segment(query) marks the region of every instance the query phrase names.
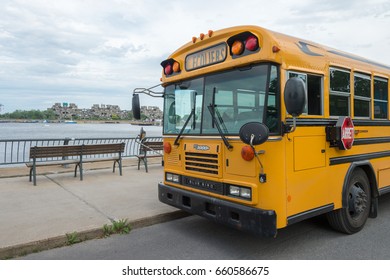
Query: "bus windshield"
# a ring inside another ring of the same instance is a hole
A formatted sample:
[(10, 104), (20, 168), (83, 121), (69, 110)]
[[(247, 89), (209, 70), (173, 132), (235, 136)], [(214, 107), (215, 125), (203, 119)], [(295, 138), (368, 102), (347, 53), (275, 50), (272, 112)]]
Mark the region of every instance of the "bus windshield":
[(181, 134), (212, 135), (219, 135), (218, 125), (224, 135), (237, 135), (242, 125), (253, 121), (266, 123), (271, 133), (277, 133), (280, 126), (278, 72), (278, 67), (270, 64), (261, 64), (207, 76), (169, 85), (165, 88), (164, 101), (164, 134)]

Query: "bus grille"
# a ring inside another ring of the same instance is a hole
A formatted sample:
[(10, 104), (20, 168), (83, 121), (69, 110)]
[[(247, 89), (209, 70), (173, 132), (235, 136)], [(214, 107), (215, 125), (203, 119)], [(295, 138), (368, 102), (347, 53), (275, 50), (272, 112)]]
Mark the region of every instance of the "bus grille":
[(169, 165), (178, 165), (179, 163), (179, 156), (178, 149), (172, 149), (170, 154), (166, 158), (166, 163)]
[(210, 174), (218, 175), (219, 166), (219, 162), (218, 155), (216, 154), (195, 153), (193, 152), (186, 152), (185, 155), (185, 166), (186, 170)]

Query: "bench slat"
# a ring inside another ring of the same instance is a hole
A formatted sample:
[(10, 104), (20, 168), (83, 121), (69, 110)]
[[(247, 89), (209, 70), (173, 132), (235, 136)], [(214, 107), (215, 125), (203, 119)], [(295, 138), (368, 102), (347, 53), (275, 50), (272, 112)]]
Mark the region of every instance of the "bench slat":
[(145, 171), (148, 172), (147, 158), (163, 157), (163, 154), (158, 153), (158, 151), (162, 151), (164, 150), (162, 141), (148, 141), (144, 139), (141, 143), (140, 148), (139, 155), (137, 155), (138, 161), (138, 171), (140, 168), (140, 162), (143, 161), (145, 167)]
[(73, 145), (71, 146), (54, 146), (42, 147), (38, 146), (32, 147), (30, 149), (30, 158), (43, 158), (58, 157), (75, 156), (80, 155), (82, 149), (82, 145)]
[(84, 145), (82, 151), (83, 155), (100, 154), (105, 154), (122, 153), (124, 152), (125, 144), (126, 143), (117, 143), (119, 144), (113, 143), (115, 144), (104, 144), (88, 145)]
[(96, 159), (98, 158), (91, 158), (83, 159), (83, 163), (85, 163), (97, 161), (107, 161), (118, 160), (121, 158), (118, 156), (116, 157), (103, 157)]
[(141, 142), (141, 146), (140, 148), (141, 152), (157, 150), (155, 151), (162, 151), (163, 149), (163, 142), (153, 142), (143, 141), (145, 142)]
[[(48, 161), (36, 162), (35, 165), (38, 166), (42, 166), (59, 165), (70, 164), (74, 164), (79, 162), (79, 160), (56, 160), (54, 161)], [(25, 164), (27, 167), (31, 167), (33, 166), (33, 162), (29, 162)]]

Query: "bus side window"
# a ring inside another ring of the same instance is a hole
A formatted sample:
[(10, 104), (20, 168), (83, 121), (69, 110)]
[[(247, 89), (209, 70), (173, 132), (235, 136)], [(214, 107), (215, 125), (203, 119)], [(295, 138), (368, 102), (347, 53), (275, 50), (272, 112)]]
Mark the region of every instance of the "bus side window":
[(351, 79), (349, 70), (338, 69), (334, 68), (330, 68), (329, 71), (330, 86), (329, 97), (329, 113), (331, 117), (338, 116), (350, 116), (350, 109), (351, 87)]
[(374, 117), (377, 119), (388, 119), (388, 109), (387, 111), (388, 105), (388, 80), (383, 78), (378, 77), (374, 77)]
[(312, 75), (308, 75), (308, 114), (311, 115), (321, 115), (323, 114), (322, 109), (322, 77), (320, 76)]
[(307, 104), (304, 110), (304, 114), (311, 115), (323, 115), (323, 89), (322, 91), (323, 85), (323, 81), (322, 83), (323, 78), (322, 76), (303, 73), (293, 72), (289, 72), (289, 78), (296, 77), (301, 78), (304, 82), (306, 86), (307, 90)]

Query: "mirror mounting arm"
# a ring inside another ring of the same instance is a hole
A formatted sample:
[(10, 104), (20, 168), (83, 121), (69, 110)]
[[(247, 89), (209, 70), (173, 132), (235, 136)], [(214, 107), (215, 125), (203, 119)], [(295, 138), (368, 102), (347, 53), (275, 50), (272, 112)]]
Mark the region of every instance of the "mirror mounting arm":
[(293, 122), (292, 126), (287, 124), (285, 124), (283, 128), (284, 132), (285, 133), (290, 134), (288, 133), (293, 133), (296, 129), (297, 125), (296, 124), (296, 118), (297, 117), (293, 116)]
[(163, 84), (159, 84), (149, 88), (136, 88), (133, 90), (133, 94), (144, 94), (148, 95), (152, 97), (164, 97), (164, 92), (158, 92), (153, 90), (153, 89), (162, 85)]

